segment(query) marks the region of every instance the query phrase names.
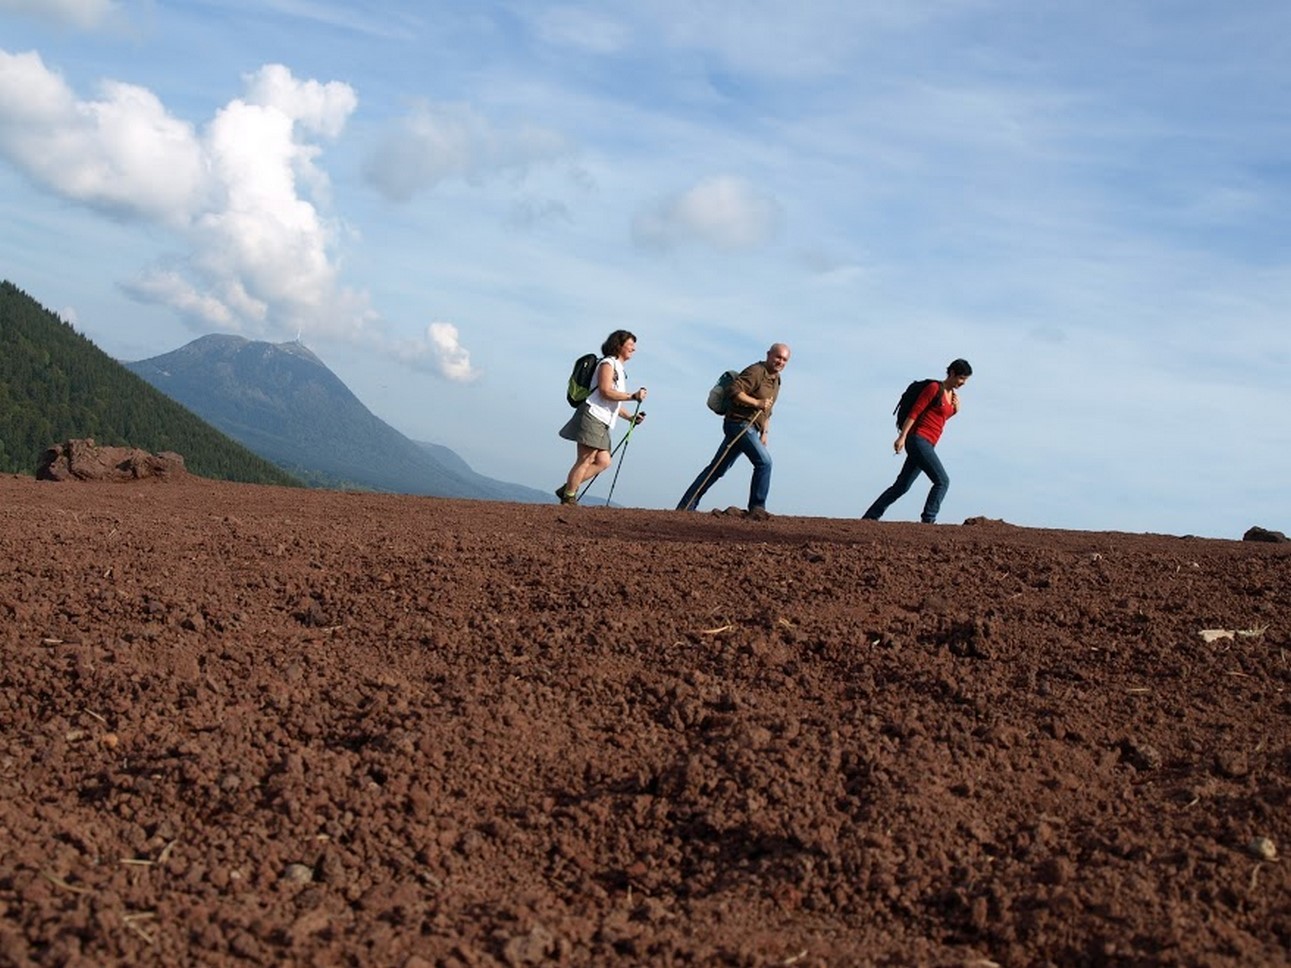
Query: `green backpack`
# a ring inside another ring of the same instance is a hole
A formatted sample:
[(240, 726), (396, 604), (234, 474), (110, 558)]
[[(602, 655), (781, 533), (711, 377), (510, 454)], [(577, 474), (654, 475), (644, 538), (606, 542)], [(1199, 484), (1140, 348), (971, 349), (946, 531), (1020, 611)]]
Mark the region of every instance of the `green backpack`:
[(590, 353), (578, 357), (574, 364), (569, 378), (567, 390), (567, 401), (571, 407), (577, 408), (591, 393), (598, 362), (600, 358), (596, 354)]

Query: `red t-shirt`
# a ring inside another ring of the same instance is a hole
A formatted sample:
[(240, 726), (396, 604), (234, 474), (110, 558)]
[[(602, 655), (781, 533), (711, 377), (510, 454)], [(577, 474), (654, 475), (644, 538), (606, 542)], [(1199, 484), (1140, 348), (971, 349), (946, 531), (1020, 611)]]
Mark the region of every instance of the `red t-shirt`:
[(938, 442), (947, 420), (956, 412), (944, 391), (940, 382), (928, 384), (922, 391), (910, 411), (917, 416), (913, 431), (934, 445)]

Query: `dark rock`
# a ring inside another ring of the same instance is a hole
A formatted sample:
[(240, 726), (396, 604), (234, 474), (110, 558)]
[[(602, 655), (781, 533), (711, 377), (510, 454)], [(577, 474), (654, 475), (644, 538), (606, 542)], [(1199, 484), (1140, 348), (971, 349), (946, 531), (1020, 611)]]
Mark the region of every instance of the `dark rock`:
[(1244, 533), (1242, 541), (1253, 541), (1271, 543), (1283, 543), (1288, 541), (1288, 537), (1282, 532), (1270, 530), (1257, 526), (1253, 526)]

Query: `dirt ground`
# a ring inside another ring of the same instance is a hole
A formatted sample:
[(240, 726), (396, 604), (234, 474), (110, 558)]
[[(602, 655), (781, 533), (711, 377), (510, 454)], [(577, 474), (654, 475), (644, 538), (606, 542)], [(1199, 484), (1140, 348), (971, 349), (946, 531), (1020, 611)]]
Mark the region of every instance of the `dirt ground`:
[(940, 526), (784, 517), (762, 522), (683, 512), (502, 504), (293, 490), (206, 482), (52, 483), (11, 476), (0, 490), (0, 965), (398, 966), (645, 965), (816, 966), (1291, 965), (1291, 544), (1024, 529), (982, 519)]

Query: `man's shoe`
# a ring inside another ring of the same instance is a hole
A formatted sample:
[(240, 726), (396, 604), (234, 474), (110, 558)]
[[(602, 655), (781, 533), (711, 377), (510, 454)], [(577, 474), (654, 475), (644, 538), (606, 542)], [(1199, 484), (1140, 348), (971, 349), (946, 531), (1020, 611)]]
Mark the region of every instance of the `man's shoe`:
[(566, 491), (566, 486), (562, 484), (555, 489), (555, 493), (562, 505), (576, 505), (578, 501), (576, 492), (571, 494)]
[(771, 516), (765, 507), (758, 507), (750, 508), (745, 516), (750, 520), (762, 521), (769, 520)]

